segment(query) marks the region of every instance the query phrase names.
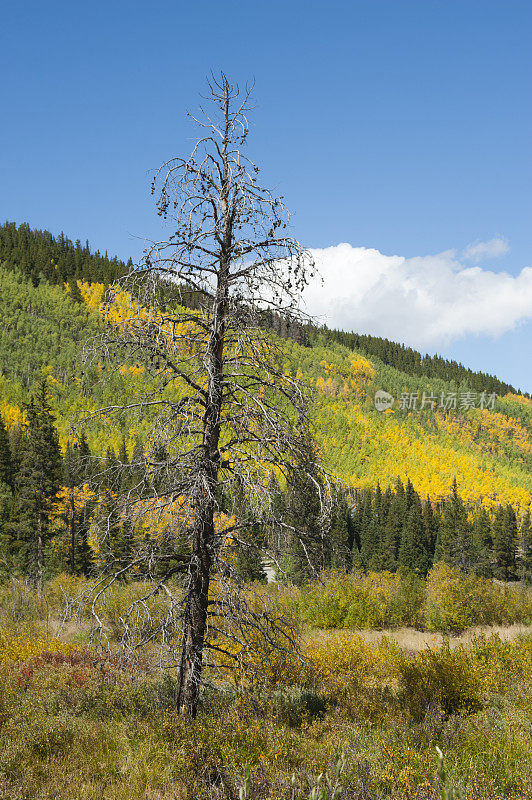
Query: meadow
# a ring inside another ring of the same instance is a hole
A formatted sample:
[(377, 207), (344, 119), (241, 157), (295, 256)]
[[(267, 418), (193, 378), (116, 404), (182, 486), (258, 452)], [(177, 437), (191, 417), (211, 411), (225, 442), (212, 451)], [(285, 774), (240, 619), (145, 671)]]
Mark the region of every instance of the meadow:
[[(47, 584), (40, 600), (26, 583), (12, 580), (1, 588), (0, 607), (0, 797), (12, 800), (27, 798), (154, 798), (245, 798), (258, 800), (294, 798), (419, 798), (462, 797), (471, 800), (532, 797), (532, 630), (529, 626), (531, 596), (527, 590), (490, 583), (492, 596), (486, 595), (487, 582), (468, 587), (473, 578), (438, 566), (424, 584), (412, 588), (412, 581), (385, 574), (324, 575), (320, 587), (256, 587), (256, 591), (284, 613), (299, 633), (301, 656), (256, 655), (258, 662), (211, 674), (204, 689), (198, 717), (192, 722), (174, 713), (175, 689), (174, 671), (159, 672), (146, 652), (133, 666), (120, 663), (117, 646), (122, 612), (136, 590), (134, 583), (114, 587), (101, 604), (109, 634), (109, 649), (97, 648), (90, 638), (90, 609), (75, 601), (87, 587), (86, 579), (59, 576)], [(474, 590), (484, 595), (492, 616), (480, 618)], [(450, 635), (448, 626), (433, 622), (459, 619), (462, 635)], [(364, 622), (356, 609), (362, 605), (375, 609)], [(391, 608), (397, 609), (390, 628), (385, 623)], [(439, 765), (437, 747), (444, 753), (444, 768)]]

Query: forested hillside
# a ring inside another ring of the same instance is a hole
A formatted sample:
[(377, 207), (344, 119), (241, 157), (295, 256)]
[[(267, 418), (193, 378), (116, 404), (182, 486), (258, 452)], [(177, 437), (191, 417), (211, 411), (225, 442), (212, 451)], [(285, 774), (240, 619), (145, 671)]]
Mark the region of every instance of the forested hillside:
[[(532, 487), (532, 401), (493, 378), (436, 360), (432, 362), (383, 340), (309, 328), (296, 330), (283, 320), (271, 318), (266, 325), (281, 335), (285, 371), (301, 378), (313, 390), (312, 414), (314, 433), (327, 468), (337, 482), (324, 566), (359, 566), (372, 569), (396, 569), (402, 565), (424, 575), (436, 559), (487, 576), (514, 579), (532, 570), (532, 549), (529, 517)], [(90, 421), (81, 431), (74, 427), (82, 415), (104, 405), (135, 399), (147, 382), (143, 363), (103, 364), (96, 358), (83, 362), (81, 349), (102, 330), (101, 309), (105, 286), (127, 265), (46, 233), (6, 224), (0, 233), (0, 311), (3, 322), (0, 338), (0, 466), (2, 470), (1, 529), (3, 551), (16, 552), (20, 569), (32, 559), (26, 545), (32, 476), (31, 465), (38, 457), (57, 465), (51, 487), (60, 499), (50, 511), (47, 564), (86, 571), (89, 567), (91, 527), (109, 510), (113, 495), (120, 487), (120, 468), (150, 460), (149, 419), (129, 415), (118, 421)], [(394, 404), (378, 412), (373, 399), (379, 389), (394, 397)], [(116, 546), (127, 547), (128, 535), (117, 515)], [(293, 498), (283, 497), (283, 486), (277, 487), (287, 515), (298, 513)], [(108, 475), (104, 508), (94, 475)], [(301, 493), (299, 513), (306, 514), (313, 503)], [(246, 564), (251, 576), (261, 576), (260, 565)], [(128, 296), (122, 295), (116, 302), (128, 305)], [(57, 449), (51, 429), (57, 430)]]

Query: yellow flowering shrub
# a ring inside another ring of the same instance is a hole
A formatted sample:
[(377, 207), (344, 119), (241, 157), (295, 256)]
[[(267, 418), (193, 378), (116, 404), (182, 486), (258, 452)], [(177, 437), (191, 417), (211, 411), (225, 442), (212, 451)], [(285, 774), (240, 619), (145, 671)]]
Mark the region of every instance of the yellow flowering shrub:
[(373, 647), (357, 635), (346, 631), (340, 631), (333, 635), (323, 635), (318, 638), (311, 638), (305, 643), (304, 654), (315, 671), (318, 682), (327, 693), (337, 696), (359, 690), (362, 686), (377, 685), (390, 675), (393, 668), (393, 664), (384, 648)]
[(49, 638), (42, 634), (31, 635), (30, 633), (16, 630), (17, 629), (4, 629), (0, 631), (0, 663), (10, 661), (24, 661), (37, 656), (44, 652), (61, 652), (66, 654), (75, 650), (74, 645), (64, 642), (54, 638)]

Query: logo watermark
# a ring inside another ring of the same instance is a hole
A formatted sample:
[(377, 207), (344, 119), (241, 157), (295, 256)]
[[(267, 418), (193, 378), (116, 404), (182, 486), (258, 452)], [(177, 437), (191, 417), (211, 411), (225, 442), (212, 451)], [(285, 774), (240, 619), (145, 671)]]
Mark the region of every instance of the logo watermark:
[(387, 392), (382, 390), (378, 390), (375, 395), (374, 401), (376, 409), (379, 411), (384, 411), (387, 409), (392, 407), (396, 399), (392, 395)]
[[(429, 391), (430, 392), (401, 392), (398, 403), (398, 409), (410, 411), (421, 410), (451, 410), (466, 411), (474, 408), (494, 410), (495, 401), (497, 397), (496, 393), (467, 391), (463, 392), (441, 392), (438, 396)], [(381, 412), (391, 409), (395, 402), (394, 396), (384, 390), (378, 390), (375, 394), (374, 403), (377, 410)]]

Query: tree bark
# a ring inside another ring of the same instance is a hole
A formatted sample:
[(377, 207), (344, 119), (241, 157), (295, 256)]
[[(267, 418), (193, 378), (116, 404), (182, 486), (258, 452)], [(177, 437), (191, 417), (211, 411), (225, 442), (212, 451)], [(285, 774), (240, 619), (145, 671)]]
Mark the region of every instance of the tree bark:
[(197, 712), (203, 663), (203, 653), (207, 631), (210, 576), (214, 550), (216, 497), (220, 457), (219, 450), (223, 381), (223, 354), (227, 287), (226, 280), (227, 268), (225, 264), (220, 271), (217, 296), (213, 316), (212, 331), (208, 354), (209, 373), (210, 377), (203, 421), (203, 462), (199, 475), (199, 489), (194, 500), (194, 527), (192, 539), (192, 555), (189, 570), (189, 580), (184, 619), (183, 641), (178, 679), (177, 709), (180, 714), (194, 718)]

